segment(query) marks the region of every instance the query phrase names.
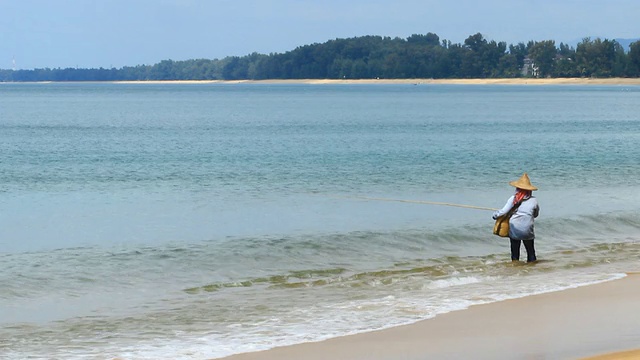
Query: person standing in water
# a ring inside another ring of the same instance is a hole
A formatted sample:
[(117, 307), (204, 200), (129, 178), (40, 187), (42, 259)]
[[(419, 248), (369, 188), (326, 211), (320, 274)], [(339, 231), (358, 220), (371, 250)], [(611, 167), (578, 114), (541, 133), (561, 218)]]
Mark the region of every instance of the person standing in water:
[(532, 192), (539, 189), (532, 185), (526, 172), (518, 180), (508, 183), (516, 188), (515, 194), (510, 197), (504, 207), (493, 214), (494, 220), (503, 215), (507, 214), (513, 207), (517, 207), (509, 221), (509, 235), (511, 246), (511, 257), (512, 261), (519, 261), (520, 255), (521, 242), (523, 243), (527, 252), (527, 262), (533, 262), (537, 260), (534, 245), (534, 219), (539, 215), (539, 206), (536, 198), (532, 196)]

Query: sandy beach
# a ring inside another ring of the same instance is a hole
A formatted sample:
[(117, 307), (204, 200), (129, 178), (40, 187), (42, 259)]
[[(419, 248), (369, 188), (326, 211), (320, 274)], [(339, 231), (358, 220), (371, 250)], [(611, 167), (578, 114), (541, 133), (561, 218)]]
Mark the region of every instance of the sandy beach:
[(234, 80), (230, 81), (218, 80), (186, 80), (164, 81), (117, 81), (113, 83), (136, 84), (236, 84), (408, 84), (412, 85), (433, 84), (487, 85), (491, 84), (514, 85), (640, 85), (640, 78), (564, 78), (542, 79), (520, 78), (509, 78), (505, 79), (358, 79), (354, 80), (344, 79), (299, 79), (277, 80)]
[(404, 359), (574, 359), (640, 359), (640, 273), (630, 273), (625, 277), (618, 280), (517, 299), (475, 306), (465, 310), (448, 313), (415, 324), (317, 342), (277, 348), (271, 350), (237, 355), (225, 358), (229, 360), (322, 359), (379, 360)]

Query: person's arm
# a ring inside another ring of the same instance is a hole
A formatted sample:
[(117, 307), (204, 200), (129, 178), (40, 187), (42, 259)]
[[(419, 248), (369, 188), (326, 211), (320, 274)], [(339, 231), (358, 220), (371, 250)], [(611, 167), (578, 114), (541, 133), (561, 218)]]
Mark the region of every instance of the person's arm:
[(511, 196), (507, 201), (503, 208), (495, 212), (494, 212), (492, 217), (494, 220), (501, 216), (502, 216), (508, 213), (510, 209), (514, 206), (513, 205), (514, 196)]

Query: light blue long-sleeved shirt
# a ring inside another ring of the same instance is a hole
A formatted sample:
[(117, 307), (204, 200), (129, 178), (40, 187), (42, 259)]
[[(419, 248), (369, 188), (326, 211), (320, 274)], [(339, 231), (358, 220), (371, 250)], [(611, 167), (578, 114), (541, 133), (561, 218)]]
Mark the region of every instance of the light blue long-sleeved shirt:
[[(528, 199), (524, 200), (516, 211), (511, 217), (509, 223), (509, 238), (519, 240), (532, 240), (535, 238), (534, 227), (534, 219), (539, 215), (539, 206), (536, 198), (532, 196)], [(507, 213), (512, 208), (515, 194), (508, 199), (508, 200), (504, 207), (493, 214), (494, 219)]]

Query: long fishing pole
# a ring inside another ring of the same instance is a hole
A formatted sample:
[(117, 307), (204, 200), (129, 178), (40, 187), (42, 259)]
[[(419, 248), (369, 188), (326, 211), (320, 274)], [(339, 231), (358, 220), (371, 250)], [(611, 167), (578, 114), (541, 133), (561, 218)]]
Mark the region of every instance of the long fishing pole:
[(474, 209), (495, 211), (500, 209), (493, 208), (476, 206), (470, 205), (441, 202), (426, 201), (414, 200), (396, 199), (386, 198), (362, 197), (357, 197), (346, 197), (349, 198), (358, 199), (362, 200), (379, 201), (397, 202), (410, 203), (421, 204), (436, 205), (457, 207)]

